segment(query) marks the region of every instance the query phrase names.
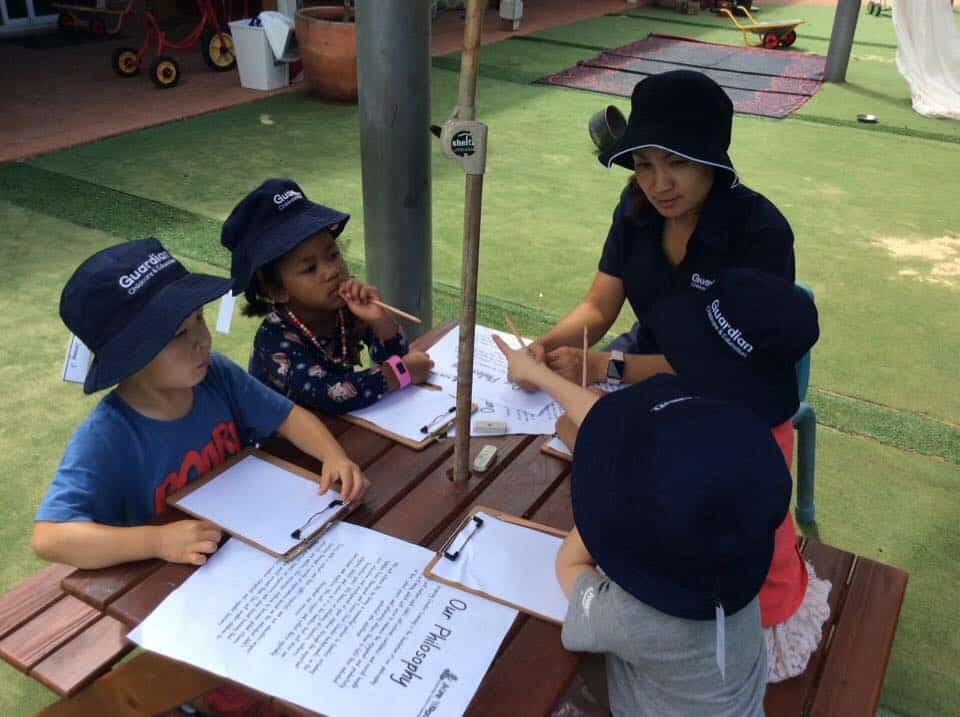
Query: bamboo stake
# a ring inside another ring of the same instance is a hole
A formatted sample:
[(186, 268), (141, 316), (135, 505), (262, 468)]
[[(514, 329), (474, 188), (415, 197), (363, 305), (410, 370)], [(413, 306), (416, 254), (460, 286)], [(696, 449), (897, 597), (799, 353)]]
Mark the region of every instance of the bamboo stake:
[[(462, 294), (460, 322), (455, 451), (454, 456), (454, 481), (466, 481), (470, 478), (469, 463), (472, 386), (478, 274), (483, 175), (467, 174), (465, 186), (465, 208), (461, 290)], [(487, 7), (487, 0), (469, 0), (466, 13), (466, 23), (459, 81), (458, 103), (455, 114), (460, 120), (473, 120), (475, 116), (475, 102), (482, 23)]]

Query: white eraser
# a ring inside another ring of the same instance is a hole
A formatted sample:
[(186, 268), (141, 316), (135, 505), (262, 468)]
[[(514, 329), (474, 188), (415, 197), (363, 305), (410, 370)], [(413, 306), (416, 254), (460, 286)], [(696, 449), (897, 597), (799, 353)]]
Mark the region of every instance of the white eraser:
[(497, 451), (496, 446), (490, 445), (488, 444), (483, 447), (474, 460), (473, 465), (473, 469), (479, 473), (485, 472), (495, 461)]
[(473, 432), (478, 433), (501, 434), (506, 433), (507, 429), (507, 425), (505, 421), (478, 420), (473, 422)]

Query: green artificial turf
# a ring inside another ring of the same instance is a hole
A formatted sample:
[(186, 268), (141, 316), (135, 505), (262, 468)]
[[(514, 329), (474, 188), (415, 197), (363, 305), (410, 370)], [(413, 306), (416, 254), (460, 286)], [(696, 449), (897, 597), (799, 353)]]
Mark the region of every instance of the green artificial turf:
[[(814, 352), (809, 400), (818, 411), (817, 504), (821, 539), (903, 568), (912, 574), (882, 703), (901, 715), (953, 715), (960, 712), (960, 619), (948, 597), (960, 587), (955, 493), (960, 477), (960, 386), (955, 364), (960, 348), (960, 237), (955, 185), (960, 123), (925, 119), (909, 109), (909, 93), (893, 62), (895, 40), (889, 20), (862, 16), (846, 85), (827, 85), (796, 116), (784, 121), (737, 116), (731, 154), (746, 183), (770, 197), (788, 217), (796, 234), (798, 278), (814, 290), (820, 312), (821, 339)], [(0, 591), (33, 574), (39, 565), (29, 551), (29, 524), (66, 442), (96, 400), (58, 379), (68, 335), (55, 314), (60, 287), (81, 259), (108, 244), (154, 234), (193, 269), (224, 273), (230, 261), (218, 242), (220, 223), (243, 194), (268, 176), (293, 176), (311, 197), (354, 214), (343, 241), (353, 270), (364, 275), (358, 109), (292, 94), (122, 136), (0, 168), (0, 223), (3, 227), (0, 298), (9, 309), (0, 320), (0, 407), (10, 419), (0, 426), (0, 459), (9, 518), (4, 522)], [(490, 126), (490, 153), (484, 190), (479, 321), (500, 327), (506, 309), (528, 334), (539, 334), (582, 299), (592, 278), (614, 204), (627, 173), (598, 166), (585, 127), (590, 116), (611, 100), (626, 109), (626, 100), (530, 83), (596, 53), (595, 47), (616, 47), (658, 31), (738, 44), (727, 19), (644, 9), (638, 18), (607, 17), (484, 48), (477, 117)], [(437, 322), (457, 316), (463, 213), (463, 173), (434, 150), (433, 170), (434, 317)], [(50, 697), (32, 681), (4, 666), (0, 678), (0, 714), (32, 714)], [(761, 19), (798, 13), (810, 22), (801, 28), (800, 48), (824, 54), (833, 10), (770, 7)], [(457, 58), (438, 58), (433, 75), (433, 119), (443, 121), (456, 99)], [(216, 347), (245, 365), (256, 322), (238, 314), (231, 335), (215, 335)], [(856, 112), (878, 113), (880, 125), (856, 124)], [(614, 328), (623, 330), (631, 323), (626, 311)]]

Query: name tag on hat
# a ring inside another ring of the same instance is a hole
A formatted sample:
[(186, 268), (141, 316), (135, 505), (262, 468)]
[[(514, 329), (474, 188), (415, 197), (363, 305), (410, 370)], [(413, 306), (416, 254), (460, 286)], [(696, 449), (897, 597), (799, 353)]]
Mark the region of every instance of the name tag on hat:
[(62, 381), (83, 384), (87, 375), (92, 358), (92, 353), (84, 343), (72, 333), (68, 347), (62, 374)]
[(233, 295), (232, 290), (228, 290), (226, 294), (221, 298), (216, 326), (216, 330), (221, 333), (229, 334), (237, 297)]

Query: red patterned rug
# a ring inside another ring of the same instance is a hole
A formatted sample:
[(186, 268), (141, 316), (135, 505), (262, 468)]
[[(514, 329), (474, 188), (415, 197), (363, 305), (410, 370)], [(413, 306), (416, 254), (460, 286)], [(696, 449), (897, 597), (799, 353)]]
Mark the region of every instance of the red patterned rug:
[(778, 118), (787, 117), (805, 104), (822, 86), (826, 57), (781, 49), (773, 50), (708, 43), (680, 37), (653, 34), (642, 40), (620, 48), (606, 51), (593, 58), (579, 62), (576, 66), (544, 78), (539, 82), (625, 97), (629, 97), (635, 84), (646, 76), (677, 69), (694, 69), (709, 76), (722, 86), (732, 100), (736, 112)]

